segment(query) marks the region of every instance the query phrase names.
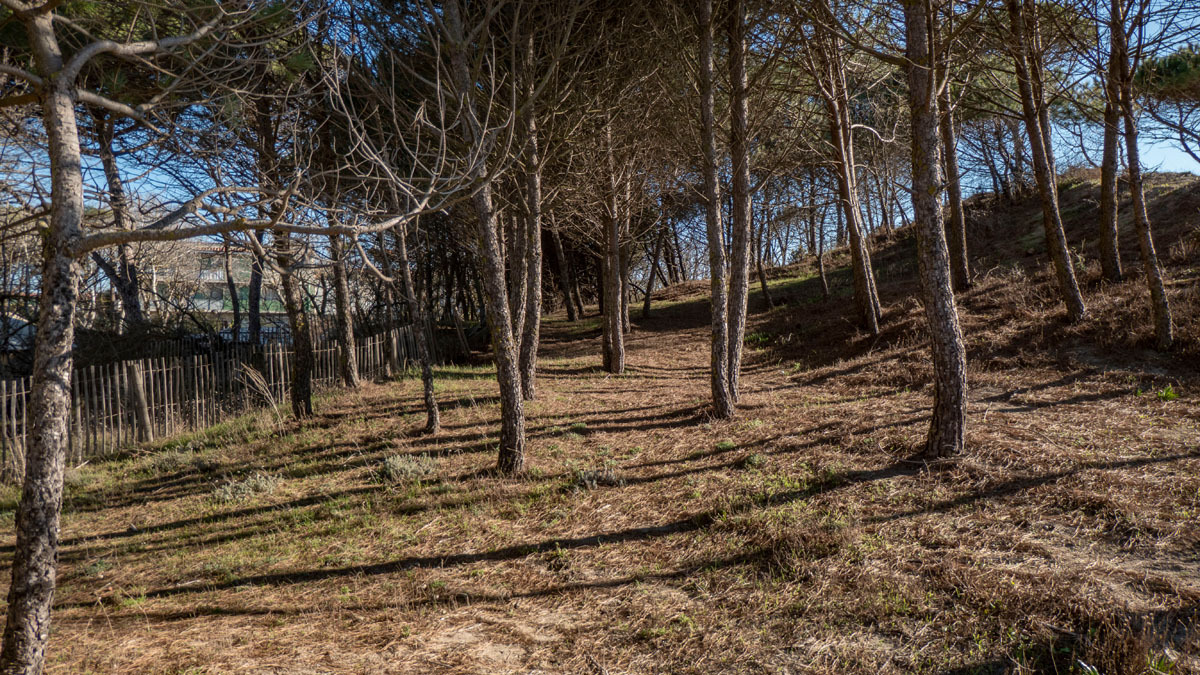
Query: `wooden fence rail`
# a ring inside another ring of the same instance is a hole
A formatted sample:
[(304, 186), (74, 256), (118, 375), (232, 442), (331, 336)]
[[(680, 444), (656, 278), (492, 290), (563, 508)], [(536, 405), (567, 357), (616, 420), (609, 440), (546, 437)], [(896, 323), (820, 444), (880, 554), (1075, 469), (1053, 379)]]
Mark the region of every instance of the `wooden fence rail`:
[[(68, 462), (79, 463), (91, 458), (108, 456), (137, 443), (199, 429), (258, 408), (287, 401), (293, 352), (290, 344), (279, 342), (262, 345), (230, 345), (205, 355), (146, 358), (78, 368), (73, 373)], [(20, 479), (24, 472), (30, 386), (29, 378), (0, 381), (0, 474), (6, 480)], [(405, 326), (355, 341), (359, 376), (369, 379), (383, 378), (392, 364), (387, 363), (389, 351), (395, 355), (395, 365), (403, 369), (417, 359), (412, 326)], [(317, 391), (340, 387), (339, 344), (332, 339), (316, 343), (313, 384)]]

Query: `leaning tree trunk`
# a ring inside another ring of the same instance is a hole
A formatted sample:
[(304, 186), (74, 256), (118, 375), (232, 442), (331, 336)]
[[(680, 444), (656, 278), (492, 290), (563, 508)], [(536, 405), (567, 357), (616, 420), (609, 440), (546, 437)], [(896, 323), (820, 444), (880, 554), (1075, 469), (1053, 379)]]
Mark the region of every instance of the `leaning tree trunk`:
[(727, 291), (725, 273), (725, 256), (721, 218), (720, 188), (717, 175), (718, 161), (714, 115), (714, 100), (712, 0), (700, 0), (700, 60), (699, 83), (702, 129), (704, 196), (711, 285), (711, 385), (715, 417), (730, 418), (735, 414), (734, 402), (729, 389), (728, 366), (728, 342)]
[(46, 82), (40, 94), (51, 172), (51, 207), (48, 227), (42, 239), (42, 278), (30, 397), (27, 403), (30, 412), (25, 474), (15, 521), (16, 528), (6, 620), (0, 652), (0, 673), (37, 675), (42, 672), (50, 629), (50, 616), (55, 588), (64, 467), (67, 449), (71, 408), (72, 349), (80, 267), (71, 252), (80, 237), (84, 206), (80, 145), (75, 115), (76, 91), (71, 78), (54, 79), (62, 71), (63, 61), (49, 12), (40, 12), (25, 20), (38, 71)]
[(943, 458), (963, 450), (967, 394), (965, 349), (959, 324), (951, 280), (949, 253), (944, 233), (942, 213), (937, 195), (940, 179), (938, 161), (938, 118), (934, 94), (934, 71), (928, 33), (933, 11), (929, 0), (903, 0), (906, 33), (908, 93), (913, 138), (912, 143), (913, 210), (917, 229), (918, 262), (924, 311), (930, 329), (935, 378), (934, 406), (926, 447), (927, 455)]
[(939, 127), (949, 204), (950, 219), (946, 224), (946, 230), (950, 256), (952, 276), (954, 288), (959, 291), (966, 290), (970, 284), (970, 277), (965, 225), (965, 215), (961, 185), (961, 177), (958, 161), (955, 132), (951, 102), (950, 90), (948, 84), (943, 87), (939, 100), (940, 116)]
[(526, 308), (526, 296), (528, 273), (527, 255), (528, 237), (528, 225), (527, 214), (514, 214), (512, 220), (513, 225), (510, 245), (503, 250), (503, 257), (507, 262), (509, 277), (508, 295), (515, 345), (519, 355), (523, 338), (524, 313)]
[(732, 233), (729, 278), (729, 306), (727, 347), (729, 390), (732, 402), (736, 404), (739, 398), (741, 366), (748, 306), (751, 233), (750, 170), (748, 139), (747, 77), (745, 67), (745, 11), (744, 0), (736, 0), (730, 9), (728, 26), (731, 123), (730, 148), (732, 162), (731, 209)]
[(1086, 309), (1075, 274), (1060, 212), (1053, 155), (1045, 119), (1046, 114), (1041, 83), (1042, 67), (1036, 55), (1037, 50), (1035, 24), (1036, 19), (1030, 15), (1030, 7), (1022, 8), (1020, 0), (1006, 0), (1012, 27), (1014, 62), (1027, 134), (1029, 138), (1036, 179), (1043, 213), (1043, 222), (1046, 245), (1054, 266), (1059, 287), (1071, 321), (1079, 321), (1086, 315)]
[(432, 354), (428, 331), (429, 317), (421, 309), (420, 299), (414, 285), (408, 253), (406, 233), (404, 224), (394, 228), (400, 278), (409, 315), (422, 376), (423, 400), (427, 415), (425, 433), (437, 433), (440, 429), (440, 413), (435, 394)]
[(288, 319), (292, 345), (292, 362), (290, 370), (291, 380), (289, 390), (291, 407), (295, 418), (304, 418), (313, 415), (312, 396), (312, 375), (314, 360), (311, 331), (300, 287), (294, 271), (295, 262), (291, 248), (291, 238), (288, 233), (276, 232), (275, 237), (276, 263), (279, 267), (280, 287)]
[(345, 252), (341, 245), (341, 235), (334, 234), (328, 237), (333, 268), (334, 282), (335, 310), (337, 318), (337, 329), (339, 345), (338, 362), (341, 379), (345, 387), (356, 388), (360, 383), (358, 369), (354, 326), (350, 308), (350, 297)]
[[(471, 200), (477, 221), (481, 263), (480, 275), (483, 283), (487, 318), (490, 327), (497, 368), (497, 379), (500, 395), (501, 427), (498, 468), (502, 473), (513, 474), (523, 471), (525, 462), (525, 432), (522, 390), (516, 349), (508, 303), (504, 265), (497, 231), (487, 167), (480, 161), (474, 168), (474, 176), (482, 186), (476, 191)], [(455, 89), (466, 118), (460, 127), (468, 148), (482, 148), (487, 142), (471, 97), (474, 89), (465, 51), (465, 37), (461, 15), (460, 0), (447, 0), (443, 8), (445, 28), (447, 32)]]
[(1114, 42), (1113, 55), (1119, 55), (1120, 91), (1120, 106), (1124, 125), (1129, 185), (1139, 243), (1139, 252), (1148, 289), (1150, 293), (1157, 348), (1163, 351), (1170, 349), (1173, 344), (1172, 319), (1162, 271), (1157, 256), (1145, 200), (1138, 144), (1138, 130), (1134, 107), (1133, 76), (1125, 37), (1122, 0), (1112, 0), (1113, 17), (1110, 27)]

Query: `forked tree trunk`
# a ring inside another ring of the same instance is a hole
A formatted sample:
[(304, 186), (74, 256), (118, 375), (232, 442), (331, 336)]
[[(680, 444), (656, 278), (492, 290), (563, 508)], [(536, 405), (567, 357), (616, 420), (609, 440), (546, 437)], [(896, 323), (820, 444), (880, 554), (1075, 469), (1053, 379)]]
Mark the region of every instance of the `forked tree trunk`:
[(970, 275), (965, 226), (965, 216), (956, 144), (956, 138), (950, 92), (948, 84), (943, 88), (939, 98), (939, 126), (942, 154), (944, 160), (947, 191), (949, 199), (949, 219), (946, 223), (947, 241), (950, 253), (951, 269), (954, 288), (959, 291), (965, 291), (970, 285)]
[(937, 194), (940, 181), (938, 161), (938, 118), (934, 93), (935, 83), (929, 32), (933, 11), (929, 0), (903, 0), (906, 35), (908, 94), (913, 139), (912, 144), (913, 209), (917, 230), (918, 262), (924, 311), (930, 329), (935, 377), (934, 407), (926, 447), (927, 455), (942, 457), (958, 453), (963, 449), (967, 394), (966, 371), (966, 356), (951, 282), (949, 253), (945, 238), (942, 213)]
[(731, 257), (729, 264), (728, 364), (729, 394), (734, 404), (739, 400), (741, 366), (748, 306), (751, 233), (750, 170), (748, 139), (747, 77), (745, 67), (745, 0), (735, 0), (730, 8), (728, 26), (731, 124), (730, 139), (730, 150), (732, 162)]
[(329, 241), (334, 277), (335, 310), (337, 318), (337, 329), (339, 345), (338, 356), (339, 373), (345, 387), (356, 388), (360, 384), (357, 359), (355, 336), (350, 304), (348, 277), (346, 267), (345, 252), (341, 245), (341, 235), (330, 235)]
[(718, 164), (714, 115), (714, 98), (712, 0), (700, 0), (699, 28), (700, 32), (700, 53), (699, 86), (702, 128), (704, 196), (711, 285), (711, 385), (715, 417), (730, 418), (735, 414), (734, 402), (729, 389), (728, 366), (728, 329), (724, 247), (719, 184), (717, 176)]
[(42, 279), (31, 388), (27, 404), (30, 413), (25, 476), (15, 519), (16, 531), (6, 619), (0, 653), (0, 673), (37, 675), (42, 672), (50, 629), (50, 614), (56, 583), (56, 569), (65, 459), (67, 451), (71, 405), (72, 349), (80, 267), (70, 253), (80, 237), (84, 206), (79, 138), (75, 115), (75, 84), (67, 78), (55, 79), (63, 67), (63, 58), (55, 36), (51, 12), (36, 12), (24, 20), (38, 74), (46, 81), (40, 96), (50, 164), (51, 206), (48, 227), (43, 239)]
[(405, 302), (409, 315), (422, 376), (423, 400), (427, 415), (426, 425), (424, 429), (427, 433), (437, 433), (440, 429), (440, 411), (435, 397), (432, 355), (432, 350), (428, 338), (429, 317), (422, 311), (419, 295), (415, 287), (407, 247), (406, 231), (404, 225), (395, 227), (395, 233), (400, 281), (403, 288)]
[(1079, 321), (1086, 315), (1086, 308), (1076, 279), (1059, 207), (1053, 152), (1050, 143), (1042, 83), (1042, 67), (1038, 53), (1039, 49), (1036, 26), (1036, 17), (1032, 15), (1032, 0), (1006, 0), (1012, 28), (1014, 62), (1027, 134), (1030, 144), (1036, 180), (1043, 212), (1043, 222), (1046, 245), (1054, 266), (1059, 288), (1071, 321)]
[[(501, 427), (498, 468), (502, 473), (515, 474), (523, 471), (525, 463), (525, 433), (522, 390), (516, 349), (508, 303), (504, 265), (497, 230), (487, 168), (481, 161), (475, 166), (474, 175), (482, 185), (472, 197), (471, 202), (476, 215), (481, 258), (480, 276), (484, 287), (484, 301), (496, 359), (501, 413)], [(455, 88), (466, 118), (461, 128), (467, 148), (481, 148), (487, 143), (472, 97), (474, 89), (467, 60), (465, 37), (459, 0), (447, 0), (444, 6), (444, 22), (447, 33)]]

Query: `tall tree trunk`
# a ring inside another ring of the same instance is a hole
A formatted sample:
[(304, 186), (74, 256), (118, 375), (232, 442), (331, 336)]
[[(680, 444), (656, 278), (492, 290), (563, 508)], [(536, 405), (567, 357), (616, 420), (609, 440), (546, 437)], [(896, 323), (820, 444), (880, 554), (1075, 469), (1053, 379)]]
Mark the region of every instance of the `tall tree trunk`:
[[(487, 167), (478, 162), (473, 173), (482, 185), (471, 198), (477, 221), (481, 258), (480, 274), (484, 288), (487, 318), (490, 327), (497, 368), (497, 379), (500, 395), (501, 427), (498, 468), (502, 473), (515, 474), (523, 471), (525, 463), (525, 432), (522, 389), (508, 300), (504, 265), (496, 225)], [(447, 0), (443, 8), (455, 88), (466, 119), (461, 128), (467, 147), (475, 149), (484, 147), (487, 142), (472, 99), (474, 88), (467, 60), (465, 37), (459, 0)]]
[(348, 277), (346, 266), (345, 252), (341, 245), (341, 234), (329, 236), (329, 243), (334, 275), (335, 310), (339, 347), (339, 370), (344, 386), (355, 389), (360, 383), (359, 378), (353, 317), (351, 313)]
[(291, 236), (284, 232), (275, 232), (275, 255), (280, 277), (280, 287), (288, 319), (292, 345), (292, 362), (290, 370), (290, 402), (294, 416), (299, 419), (313, 415), (312, 396), (312, 375), (314, 356), (310, 326), (300, 287), (300, 282), (296, 277), (294, 269), (295, 263), (291, 246)]
[(731, 254), (729, 276), (728, 349), (727, 347), (729, 392), (734, 404), (739, 400), (742, 356), (748, 307), (751, 236), (750, 168), (748, 138), (747, 77), (745, 67), (745, 0), (734, 0), (729, 12), (727, 34), (729, 46), (730, 104), (731, 111), (730, 151), (732, 162)]
[(569, 322), (575, 322), (579, 317), (571, 290), (571, 285), (569, 267), (556, 222), (552, 213), (551, 220), (550, 235), (554, 251), (560, 285)]
[(528, 232), (528, 214), (522, 209), (514, 209), (510, 245), (503, 250), (509, 274), (509, 303), (512, 320), (512, 330), (518, 355), (521, 351), (521, 345), (524, 335), (522, 331), (524, 325), (526, 305), (526, 295), (529, 271), (527, 253), (529, 239)]
[[(97, 129), (98, 152), (108, 188), (109, 203), (113, 216), (115, 229), (127, 231), (134, 229), (129, 213), (129, 204), (113, 147), (114, 137), (113, 120), (106, 114), (93, 108), (92, 117)], [(104, 262), (100, 265), (112, 283), (120, 299), (123, 312), (122, 331), (128, 333), (144, 328), (145, 318), (141, 301), (137, 266), (134, 257), (133, 245), (128, 243), (117, 246), (118, 263), (115, 270)], [(101, 258), (96, 254), (92, 254), (99, 264)]]
[(624, 372), (624, 339), (623, 312), (624, 302), (622, 298), (623, 286), (621, 256), (621, 218), (615, 160), (612, 144), (611, 123), (605, 129), (607, 144), (608, 192), (604, 218), (603, 292), (604, 296), (603, 310), (607, 352), (603, 358), (605, 371), (619, 375)]
[(427, 415), (425, 433), (437, 433), (440, 429), (440, 412), (435, 396), (432, 351), (429, 341), (429, 333), (430, 317), (422, 311), (419, 295), (414, 283), (408, 251), (405, 226), (401, 225), (394, 228), (399, 272), (405, 302), (409, 314), (422, 377), (423, 400)]
[[(1144, 196), (1144, 186), (1140, 163), (1137, 120), (1134, 108), (1133, 73), (1125, 30), (1125, 19), (1122, 0), (1112, 0), (1110, 28), (1114, 42), (1113, 55), (1119, 55), (1120, 93), (1120, 105), (1124, 126), (1129, 185), (1139, 243), (1139, 252), (1148, 289), (1150, 293), (1157, 348), (1163, 351), (1169, 350), (1173, 344), (1173, 331), (1171, 314), (1161, 267), (1158, 260)], [(1145, 18), (1139, 17), (1139, 24)]]
[(1115, 51), (1117, 47), (1116, 41), (1112, 41), (1107, 72), (1104, 79), (1105, 91), (1104, 129), (1099, 202), (1099, 236), (1100, 260), (1103, 278), (1111, 282), (1120, 282), (1123, 276), (1119, 253), (1118, 200), (1119, 143), (1121, 115), (1118, 59), (1122, 57)]
[(234, 274), (229, 235), (223, 235), (223, 259), (227, 290), (230, 296), (232, 315), (231, 340), (235, 345), (240, 342), (241, 302)]
[[(849, 108), (849, 95), (844, 68), (836, 39), (831, 37), (826, 40), (823, 52), (822, 72), (825, 82), (821, 89), (829, 120), (830, 139), (834, 150), (835, 175), (839, 197), (840, 215), (844, 216), (845, 232), (849, 239), (854, 287), (855, 304), (858, 312), (860, 325), (873, 335), (879, 335), (880, 308), (869, 250), (866, 243), (858, 197), (852, 127)], [(842, 219), (839, 218), (838, 245), (843, 242)]]
[(949, 199), (949, 219), (945, 226), (950, 255), (952, 277), (954, 288), (959, 291), (965, 291), (970, 285), (970, 276), (965, 227), (965, 216), (956, 144), (950, 88), (947, 82), (939, 96), (939, 127), (947, 190)]
[(65, 459), (67, 451), (71, 405), (72, 348), (80, 266), (70, 253), (82, 234), (84, 204), (79, 137), (75, 114), (75, 83), (68, 78), (55, 78), (63, 70), (63, 59), (55, 34), (50, 11), (38, 11), (22, 18), (33, 50), (37, 72), (45, 81), (40, 97), (50, 163), (51, 207), (48, 228), (42, 241), (42, 277), (31, 389), (27, 405), (30, 412), (25, 475), (15, 518), (16, 531), (6, 619), (0, 651), (0, 673), (37, 675), (42, 672), (50, 629), (50, 615), (56, 583), (56, 570)]
[(769, 239), (766, 235), (765, 231), (767, 228), (767, 220), (764, 212), (764, 216), (757, 230), (756, 255), (755, 254), (757, 273), (760, 283), (760, 288), (767, 306), (769, 310), (775, 306), (769, 289), (764, 267), (764, 258), (766, 254), (765, 247), (770, 245)]
[[(527, 120), (526, 188), (525, 192), (527, 217), (526, 232), (527, 271), (526, 278), (524, 319), (520, 344), (519, 362), (524, 400), (533, 400), (536, 396), (536, 373), (542, 303), (542, 281), (543, 257), (541, 215), (541, 162), (539, 156), (536, 113), (531, 107)], [(531, 32), (526, 49), (528, 58), (532, 60), (533, 46)], [(530, 82), (526, 88), (526, 97), (533, 99), (533, 86)]]
[(718, 161), (714, 115), (713, 35), (712, 0), (700, 0), (700, 60), (699, 83), (702, 129), (704, 195), (711, 285), (711, 385), (715, 417), (730, 418), (735, 414), (734, 401), (729, 389), (728, 366), (728, 312), (724, 246), (721, 216), (720, 188), (717, 175)]
[(1037, 19), (1032, 13), (1032, 0), (1006, 0), (1012, 28), (1014, 62), (1022, 104), (1024, 121), (1031, 148), (1036, 180), (1043, 212), (1043, 221), (1046, 245), (1054, 266), (1059, 287), (1071, 321), (1079, 321), (1086, 315), (1086, 308), (1076, 278), (1060, 213), (1053, 155), (1049, 137), (1042, 83), (1042, 72), (1036, 26)]
[(965, 410), (967, 400), (966, 357), (951, 281), (949, 253), (945, 238), (942, 214), (937, 192), (940, 181), (938, 161), (938, 118), (936, 106), (933, 52), (929, 27), (933, 22), (933, 9), (929, 0), (903, 0), (906, 35), (907, 76), (909, 85), (908, 99), (912, 122), (912, 202), (917, 230), (918, 260), (924, 310), (930, 330), (935, 377), (934, 406), (925, 453), (942, 458), (962, 451), (964, 442)]
[[(261, 345), (261, 300), (264, 271), (264, 261), (257, 247), (253, 252), (250, 274), (248, 285), (247, 309), (248, 313), (248, 334), (249, 342), (256, 347)], [(254, 234), (261, 248), (264, 241), (264, 235), (261, 231)]]
[(648, 319), (650, 315), (652, 295), (655, 280), (655, 276), (659, 273), (659, 264), (665, 236), (665, 229), (661, 226), (656, 233), (653, 251), (651, 258), (651, 265), (649, 275), (646, 284), (645, 294), (643, 302), (642, 315), (642, 319)]

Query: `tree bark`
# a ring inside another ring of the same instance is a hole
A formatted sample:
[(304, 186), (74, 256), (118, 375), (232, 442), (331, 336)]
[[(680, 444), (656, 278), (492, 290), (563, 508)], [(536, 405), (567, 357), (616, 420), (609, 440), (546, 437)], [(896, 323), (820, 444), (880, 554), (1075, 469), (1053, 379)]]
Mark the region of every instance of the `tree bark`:
[[(259, 251), (254, 249), (248, 285), (248, 296), (247, 300), (248, 308), (248, 334), (249, 342), (256, 347), (261, 346), (261, 301), (264, 267), (264, 261)], [(260, 248), (264, 241), (264, 234), (259, 232), (252, 235), (257, 238)]]
[(603, 259), (604, 326), (606, 335), (604, 342), (607, 351), (603, 359), (605, 371), (616, 374), (624, 373), (624, 348), (623, 303), (622, 296), (623, 286), (621, 256), (621, 221), (615, 161), (612, 144), (611, 123), (606, 128), (608, 174), (608, 203), (605, 208), (604, 219), (605, 249)]
[(731, 256), (729, 273), (728, 360), (729, 393), (733, 403), (737, 403), (740, 392), (740, 376), (748, 307), (751, 236), (750, 168), (748, 138), (747, 76), (745, 66), (745, 0), (734, 0), (730, 8), (727, 34), (729, 45), (730, 113), (731, 117), (730, 148), (732, 163)]
[(291, 235), (285, 232), (275, 232), (275, 255), (280, 277), (280, 287), (288, 319), (292, 345), (292, 362), (290, 370), (291, 380), (289, 390), (291, 407), (294, 416), (299, 419), (313, 415), (312, 396), (312, 374), (314, 359), (312, 339), (308, 316), (294, 270), (295, 261), (291, 249)]
[(41, 291), (29, 406), (29, 429), (22, 494), (15, 517), (16, 531), (6, 620), (0, 652), (0, 673), (37, 675), (42, 672), (50, 629), (50, 616), (55, 586), (63, 480), (71, 407), (72, 349), (80, 267), (70, 253), (82, 234), (84, 205), (79, 136), (75, 115), (75, 82), (54, 77), (63, 70), (63, 58), (55, 34), (50, 11), (39, 11), (23, 18), (34, 53), (35, 67), (46, 83), (40, 94), (51, 172), (51, 207), (48, 228), (44, 236)]
[(1140, 256), (1147, 285), (1150, 293), (1157, 348), (1162, 351), (1169, 350), (1173, 344), (1173, 331), (1171, 314), (1161, 267), (1158, 260), (1144, 196), (1144, 186), (1140, 163), (1137, 120), (1134, 108), (1133, 73), (1125, 30), (1125, 19), (1121, 0), (1111, 0), (1112, 15), (1110, 29), (1114, 43), (1112, 52), (1119, 57), (1120, 91), (1120, 107), (1124, 125), (1128, 176), (1135, 224), (1138, 235)]
[(699, 88), (702, 126), (703, 174), (707, 240), (708, 240), (712, 311), (711, 324), (711, 385), (715, 417), (730, 418), (735, 414), (734, 402), (729, 389), (728, 366), (728, 337), (727, 300), (725, 270), (725, 255), (721, 217), (720, 189), (717, 174), (718, 161), (714, 115), (713, 35), (712, 0), (700, 0), (700, 53)]
[(231, 342), (235, 344), (240, 343), (241, 302), (234, 274), (229, 238), (226, 234), (223, 238), (223, 260), (226, 279), (226, 287), (230, 297), (232, 313)]
[(1059, 208), (1053, 152), (1050, 143), (1046, 108), (1041, 84), (1042, 68), (1038, 54), (1036, 17), (1031, 15), (1032, 0), (1006, 0), (1012, 31), (1012, 48), (1025, 125), (1030, 146), (1043, 214), (1043, 222), (1046, 245), (1054, 266), (1059, 287), (1071, 321), (1079, 321), (1086, 315), (1086, 309), (1073, 267)]
[[(472, 172), (482, 185), (472, 197), (471, 202), (476, 215), (481, 253), (481, 273), (487, 314), (496, 360), (501, 413), (501, 430), (497, 469), (503, 473), (514, 474), (523, 472), (525, 463), (525, 433), (522, 388), (508, 302), (505, 273), (496, 226), (487, 168), (479, 161)], [(467, 60), (465, 38), (459, 0), (447, 0), (444, 6), (444, 23), (446, 28), (455, 88), (466, 117), (461, 127), (467, 147), (479, 148), (487, 144), (471, 97), (474, 88)]]
[[(541, 163), (539, 154), (537, 120), (532, 105), (526, 123), (527, 142), (526, 149), (526, 210), (527, 214), (526, 233), (527, 272), (526, 277), (524, 320), (521, 329), (523, 335), (520, 341), (519, 365), (524, 400), (534, 400), (536, 396), (536, 373), (542, 302), (542, 280), (543, 258), (541, 215)], [(527, 45), (527, 55), (532, 60), (532, 32)], [(533, 85), (529, 82), (526, 89), (527, 97), (533, 98)]]
[(421, 308), (420, 298), (414, 283), (408, 251), (406, 233), (404, 225), (395, 227), (395, 233), (400, 281), (403, 287), (404, 299), (410, 316), (417, 356), (421, 368), (423, 400), (427, 415), (426, 425), (423, 430), (427, 433), (436, 433), (440, 431), (440, 412), (435, 395), (432, 355), (432, 351), (428, 342), (430, 318)]
[(1104, 79), (1105, 101), (1103, 146), (1099, 202), (1099, 236), (1100, 260), (1103, 278), (1111, 282), (1120, 282), (1123, 276), (1119, 254), (1118, 199), (1117, 177), (1119, 169), (1118, 138), (1120, 134), (1121, 115), (1118, 59), (1122, 57), (1117, 53), (1115, 41), (1111, 41), (1107, 72)]
[(339, 370), (344, 386), (355, 389), (360, 384), (357, 359), (355, 333), (350, 307), (350, 295), (344, 250), (341, 245), (341, 235), (330, 235), (329, 241), (334, 277), (335, 310), (337, 318), (337, 327), (339, 346)]
[(650, 315), (652, 295), (655, 280), (655, 276), (659, 273), (659, 265), (665, 233), (665, 230), (661, 226), (656, 233), (655, 242), (651, 259), (651, 265), (649, 275), (647, 280), (642, 310), (642, 319), (648, 319)]
[(938, 118), (936, 106), (933, 54), (930, 43), (929, 27), (933, 22), (933, 8), (928, 0), (904, 0), (903, 7), (905, 19), (908, 93), (913, 138), (912, 145), (913, 209), (917, 230), (918, 262), (924, 311), (930, 329), (935, 377), (934, 407), (925, 449), (928, 456), (943, 457), (958, 453), (963, 449), (967, 394), (966, 357), (951, 281), (949, 253), (945, 238), (942, 213), (937, 193), (940, 182), (938, 155)]
[[(117, 247), (118, 264), (115, 269), (101, 260), (98, 254), (93, 254), (120, 297), (123, 312), (122, 329), (126, 334), (145, 327), (145, 319), (140, 296), (138, 272), (132, 244), (123, 244)], [(133, 229), (133, 223), (129, 215), (128, 202), (113, 146), (114, 136), (113, 120), (107, 115), (93, 109), (92, 117), (97, 128), (98, 152), (108, 188), (109, 202), (113, 215), (115, 229), (129, 231)]]
[(965, 226), (965, 216), (957, 151), (955, 131), (949, 84), (943, 87), (939, 97), (939, 127), (947, 190), (949, 199), (949, 219), (945, 224), (950, 255), (952, 278), (955, 290), (962, 292), (970, 287), (970, 275)]
[(569, 322), (575, 322), (579, 316), (571, 291), (571, 285), (569, 267), (556, 223), (551, 213), (551, 221), (550, 234), (557, 266), (560, 285)]

